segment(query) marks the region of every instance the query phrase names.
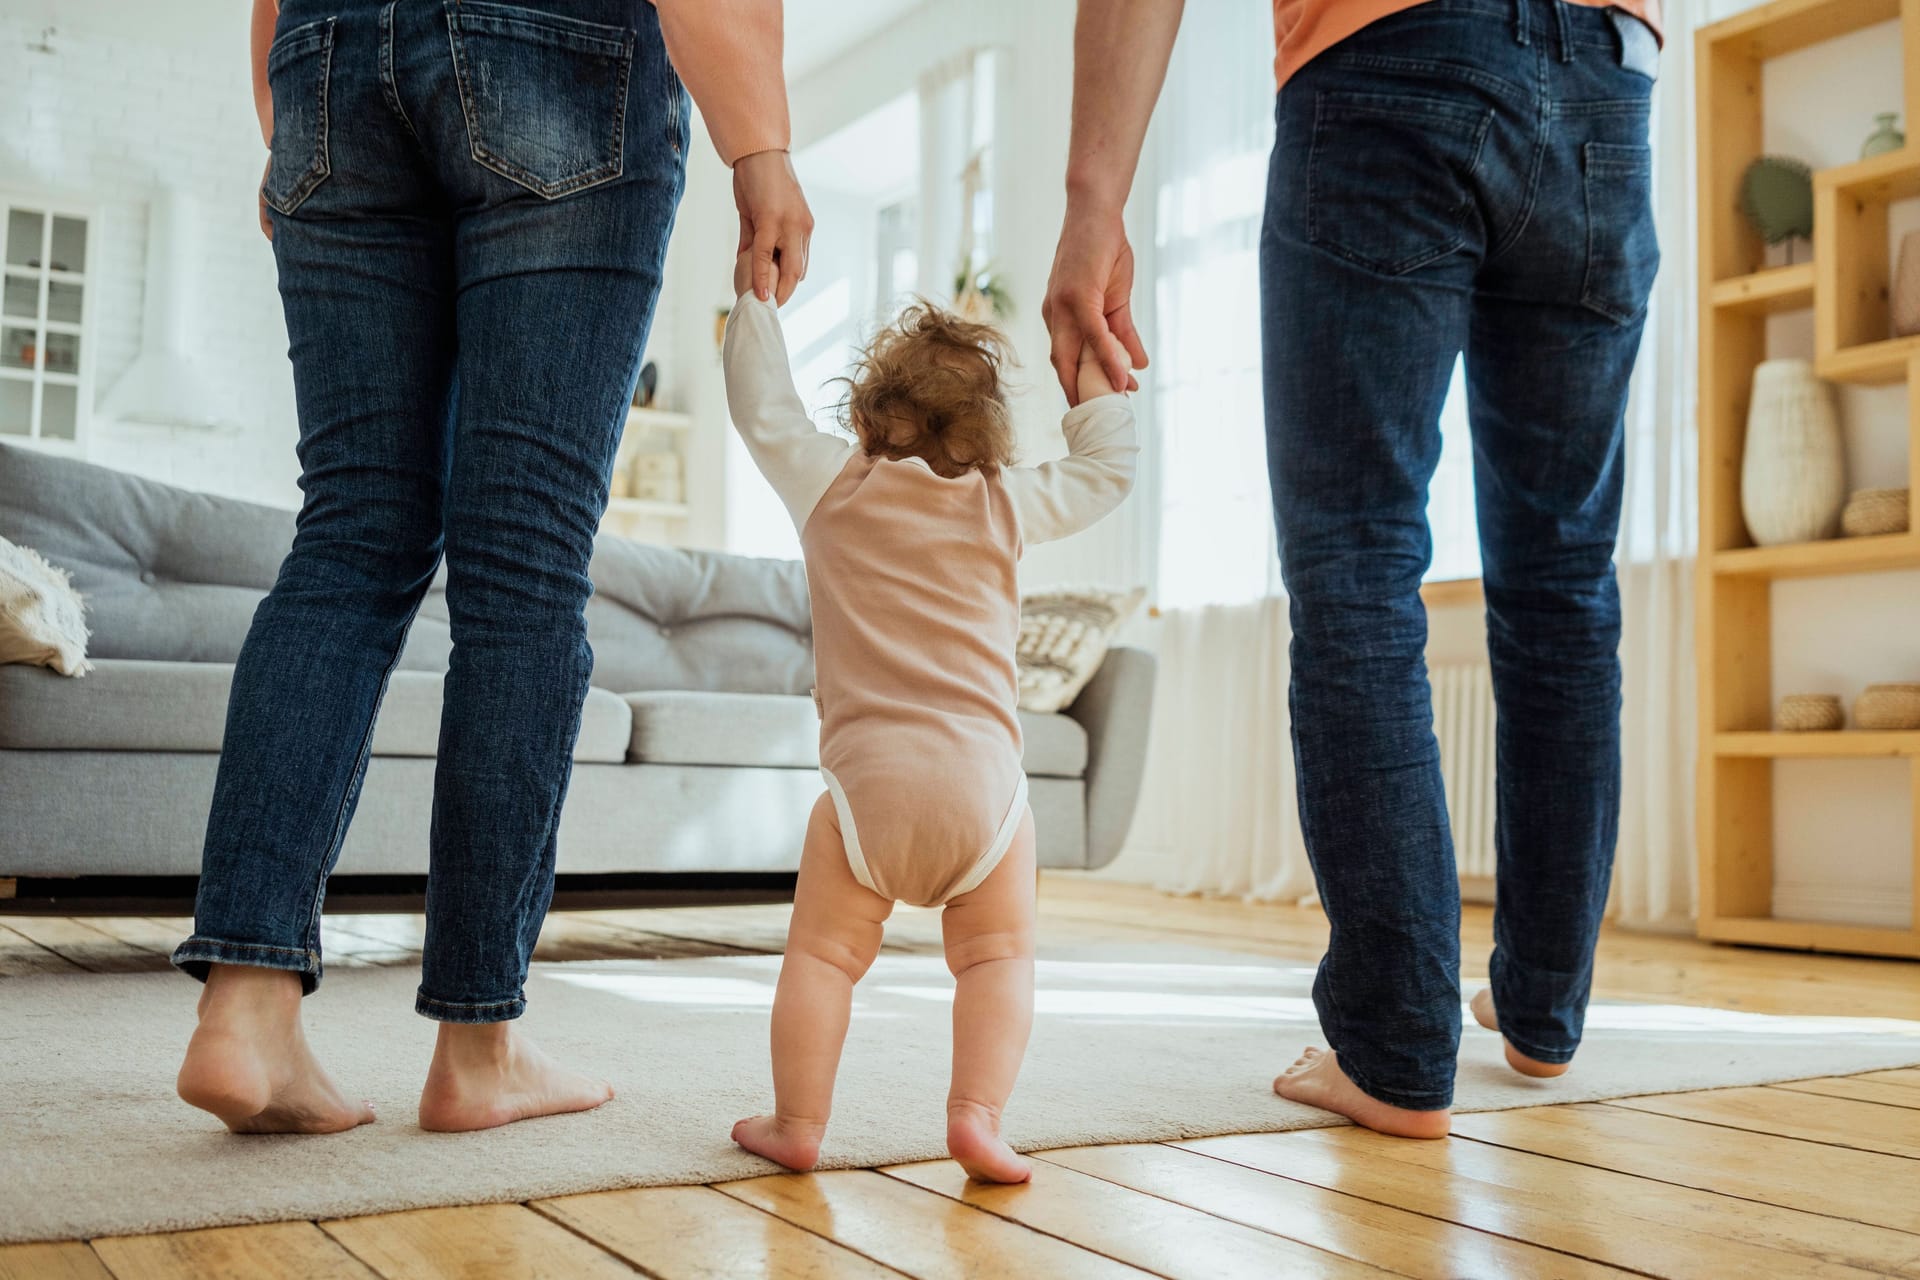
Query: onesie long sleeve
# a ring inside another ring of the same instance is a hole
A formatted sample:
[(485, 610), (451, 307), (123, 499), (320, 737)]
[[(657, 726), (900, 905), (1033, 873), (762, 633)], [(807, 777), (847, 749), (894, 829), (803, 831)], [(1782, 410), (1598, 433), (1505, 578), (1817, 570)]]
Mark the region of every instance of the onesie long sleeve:
[(808, 517), (856, 447), (847, 439), (818, 431), (793, 385), (784, 337), (774, 305), (749, 294), (739, 296), (728, 319), (723, 349), (723, 364), (730, 415), (757, 467), (772, 485), (798, 529), (804, 528)]
[(1131, 490), (1138, 451), (1134, 419), (1126, 394), (1117, 392), (1085, 401), (1067, 412), (1061, 426), (1071, 451), (1068, 457), (1031, 467), (1012, 467), (1005, 472), (1005, 483), (1019, 517), (1025, 542), (1029, 545), (1061, 539), (1088, 528), (1116, 508)]

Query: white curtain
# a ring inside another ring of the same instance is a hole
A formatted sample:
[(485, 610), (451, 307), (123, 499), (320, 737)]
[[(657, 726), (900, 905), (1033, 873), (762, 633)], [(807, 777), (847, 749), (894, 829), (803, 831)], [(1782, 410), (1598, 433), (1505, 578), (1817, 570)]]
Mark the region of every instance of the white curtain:
[(933, 65), (919, 76), (920, 180), (919, 291), (935, 299), (951, 299), (956, 276), (963, 266), (976, 269), (986, 266), (993, 254), (997, 114), (1004, 95), (1001, 83), (1005, 59), (992, 49), (968, 49)]
[(1627, 414), (1627, 495), (1618, 560), (1623, 610), (1623, 805), (1611, 911), (1623, 923), (1659, 929), (1688, 929), (1696, 904), (1694, 805), (1695, 698), (1693, 560), (1697, 539), (1696, 347), (1693, 26), (1700, 12), (1696, 0), (1666, 0), (1667, 35), (1654, 97), (1655, 209), (1664, 260), (1652, 299)]
[[(1218, 0), (1188, 9), (1141, 173), (1157, 198), (1135, 204), (1144, 279), (1152, 279), (1147, 420), (1156, 425), (1144, 460), (1157, 482), (1160, 685), (1142, 805), (1118, 874), (1180, 891), (1292, 900), (1313, 891), (1297, 814), (1286, 695), (1288, 630), (1275, 556), (1265, 467), (1259, 370), (1257, 243), (1274, 106), (1269, 65), (1248, 46), (1270, 21), (1270, 8), (1254, 0)], [(1655, 101), (1656, 207), (1665, 255), (1628, 411), (1627, 511), (1619, 557), (1625, 619), (1624, 797), (1613, 911), (1623, 920), (1653, 926), (1683, 924), (1692, 911), (1692, 769), (1691, 560), (1695, 522), (1692, 346), (1691, 40), (1688, 0), (1669, 0), (1669, 36)], [(1436, 566), (1478, 567), (1471, 537), (1471, 497), (1443, 469), (1435, 484)], [(1458, 403), (1442, 418), (1450, 456), (1469, 457)]]

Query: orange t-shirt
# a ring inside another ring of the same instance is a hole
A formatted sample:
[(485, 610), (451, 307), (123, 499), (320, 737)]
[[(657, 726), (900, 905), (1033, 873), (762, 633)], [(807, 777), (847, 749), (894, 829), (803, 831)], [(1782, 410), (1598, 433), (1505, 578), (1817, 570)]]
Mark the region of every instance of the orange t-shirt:
[[(1282, 85), (1313, 58), (1371, 24), (1390, 15), (1414, 7), (1423, 0), (1273, 0), (1277, 50), (1275, 66), (1276, 84)], [(1662, 35), (1662, 0), (1563, 0), (1592, 7), (1616, 7), (1646, 22), (1656, 35)]]

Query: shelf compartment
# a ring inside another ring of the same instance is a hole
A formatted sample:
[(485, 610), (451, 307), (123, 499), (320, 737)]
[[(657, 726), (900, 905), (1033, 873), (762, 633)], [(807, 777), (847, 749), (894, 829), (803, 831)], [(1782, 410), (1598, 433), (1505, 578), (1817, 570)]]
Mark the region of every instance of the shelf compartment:
[(1723, 757), (1784, 759), (1887, 758), (1920, 758), (1920, 732), (1887, 732), (1855, 730), (1828, 732), (1723, 732), (1714, 736), (1714, 752)]
[(607, 513), (612, 514), (652, 517), (666, 519), (681, 519), (690, 515), (690, 505), (683, 503), (670, 503), (636, 498), (611, 498), (607, 505)]
[(1715, 575), (1774, 578), (1875, 572), (1920, 568), (1920, 538), (1911, 532), (1855, 538), (1842, 538), (1769, 547), (1752, 547), (1714, 552), (1710, 561)]
[(1887, 385), (1908, 379), (1911, 361), (1920, 356), (1920, 335), (1881, 340), (1822, 353), (1816, 358), (1816, 372), (1819, 377), (1830, 381), (1869, 385)]
[(1694, 38), (1701, 43), (1757, 60), (1776, 57), (1869, 26), (1901, 17), (1901, 0), (1774, 0), (1702, 29)]
[(1711, 288), (1712, 306), (1721, 312), (1754, 312), (1765, 314), (1811, 308), (1814, 304), (1815, 264), (1808, 262), (1765, 269), (1749, 274), (1715, 282)]
[(1891, 382), (1905, 376), (1907, 359), (1920, 352), (1920, 337), (1892, 338), (1889, 296), (1892, 271), (1889, 212), (1892, 202), (1920, 196), (1920, 149), (1905, 146), (1896, 151), (1814, 174), (1814, 257), (1819, 305), (1815, 319), (1816, 362), (1823, 378), (1861, 382)]

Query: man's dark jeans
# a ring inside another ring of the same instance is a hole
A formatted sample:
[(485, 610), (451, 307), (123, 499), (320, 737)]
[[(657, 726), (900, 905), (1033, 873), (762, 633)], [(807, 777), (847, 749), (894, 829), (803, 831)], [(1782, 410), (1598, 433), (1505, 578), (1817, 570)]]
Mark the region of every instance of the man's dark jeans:
[(1320, 1020), (1348, 1076), (1371, 1097), (1412, 1110), (1449, 1107), (1461, 1028), (1458, 889), (1423, 653), (1427, 629), (1418, 587), (1432, 555), (1425, 503), (1441, 445), (1437, 421), (1458, 355), (1465, 352), (1489, 643), (1498, 708), (1498, 888), (1491, 986), (1505, 1036), (1523, 1053), (1549, 1063), (1569, 1061), (1580, 1039), (1616, 837), (1619, 804), (1620, 612), (1612, 560), (1621, 508), (1624, 405), (1658, 257), (1650, 203), (1648, 31), (1623, 15), (1546, 0), (1430, 0), (1372, 25), (1311, 63), (1281, 89), (1261, 251), (1266, 403), (1271, 480), (1293, 627), (1291, 705), (1303, 830), (1333, 933), (1314, 988)]
[(618, 438), (651, 319), (682, 178), (689, 112), (650, 5), (629, 0), (523, 0), (522, 5), (369, 0), (285, 0), (269, 62), (276, 125), (266, 186), (297, 391), (304, 500), (293, 547), (238, 659), (192, 935), (174, 961), (201, 978), (211, 962), (287, 968), (319, 983), (321, 900), (363, 781), (375, 716), (416, 610), (443, 562), (453, 642), (436, 767), (420, 1013), (441, 1020), (485, 1023), (519, 1016), (528, 961), (552, 893), (556, 834), (592, 664), (582, 612), (591, 590), (588, 568)]

